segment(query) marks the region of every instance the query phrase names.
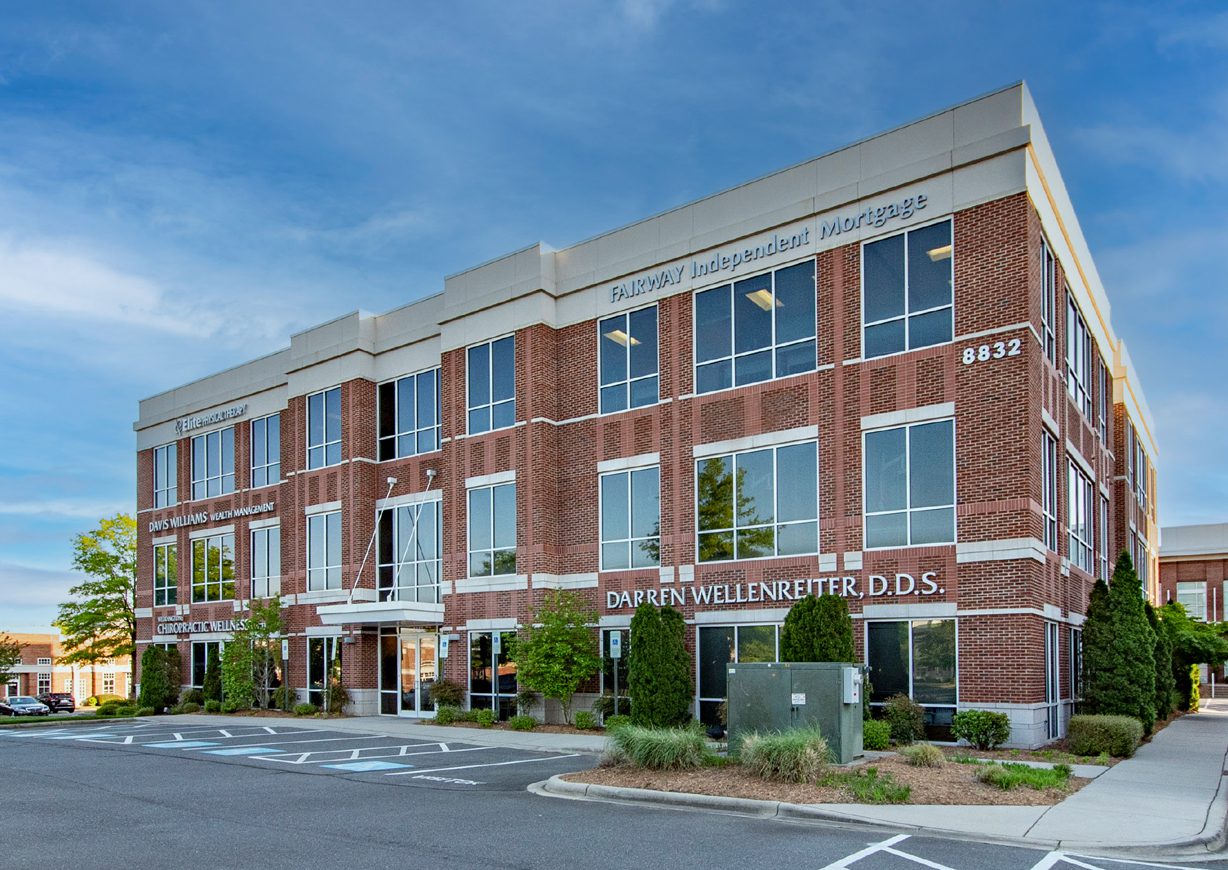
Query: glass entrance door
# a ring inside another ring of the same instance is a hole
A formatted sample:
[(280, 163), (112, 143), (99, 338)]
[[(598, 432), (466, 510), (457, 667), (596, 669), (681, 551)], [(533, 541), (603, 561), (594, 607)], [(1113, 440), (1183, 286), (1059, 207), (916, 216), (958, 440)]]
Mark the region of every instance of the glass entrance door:
[(436, 635), (402, 632), (400, 639), (400, 715), (433, 717), (434, 709), (430, 696), (430, 686), (436, 678)]

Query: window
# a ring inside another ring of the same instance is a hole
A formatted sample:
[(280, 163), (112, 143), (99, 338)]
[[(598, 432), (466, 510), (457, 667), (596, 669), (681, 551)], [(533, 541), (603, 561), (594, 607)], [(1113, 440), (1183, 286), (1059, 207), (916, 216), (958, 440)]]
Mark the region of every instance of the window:
[(222, 643), (214, 641), (206, 642), (192, 642), (191, 686), (202, 689), (207, 668), (211, 649), (216, 657), (219, 668)]
[(813, 442), (706, 458), (696, 462), (697, 561), (704, 562), (816, 553), (818, 549), (817, 511), (817, 445)]
[(1136, 537), (1135, 567), (1141, 587), (1145, 594), (1148, 588), (1149, 580), (1149, 561), (1148, 544), (1144, 536), (1140, 534)]
[(332, 679), (341, 681), (342, 649), (341, 637), (336, 636), (314, 637), (308, 639), (308, 660), (307, 665), (309, 702), (322, 708), (326, 706), (326, 688)]
[(192, 544), (192, 602), (232, 600), (234, 596), (234, 534), (225, 534), (193, 539)]
[(173, 544), (154, 545), (154, 606), (163, 606), (177, 604), (178, 577), (177, 572), (177, 545)]
[(939, 620), (873, 621), (867, 622), (866, 649), (872, 687), (871, 703), (879, 704), (898, 693), (908, 694), (915, 702), (926, 707), (925, 725), (940, 730), (951, 723), (957, 701), (957, 636), (955, 619)]
[(953, 250), (951, 220), (865, 244), (862, 251), (864, 356), (870, 358), (950, 342), (953, 338)]
[(440, 599), (441, 558), (442, 540), (441, 501), (436, 500), (387, 509), (380, 515), (378, 547), (378, 583), (380, 600), (438, 603)]
[(232, 493), (235, 488), (234, 461), (234, 427), (228, 427), (219, 431), (192, 437), (192, 499), (202, 499)]
[(500, 652), (496, 655), (493, 650), (492, 632), (469, 632), (469, 688), (471, 709), (494, 708), (500, 721), (516, 714), (517, 667), (510, 654), (511, 645), (516, 635), (516, 631), (500, 631)]
[(703, 393), (814, 370), (817, 366), (815, 266), (813, 260), (697, 293), (694, 298), (695, 336), (695, 393)]
[(1177, 595), (1177, 602), (1185, 608), (1187, 614), (1190, 618), (1206, 622), (1206, 585), (1204, 581), (1180, 582), (1176, 583)]
[(164, 507), (174, 505), (178, 502), (177, 489), (177, 446), (174, 442), (154, 449), (154, 507)]
[(1109, 553), (1110, 549), (1109, 536), (1109, 503), (1107, 498), (1101, 495), (1099, 506), (1099, 535), (1098, 539), (1099, 549), (1099, 577), (1107, 582), (1109, 578)]
[(251, 421), (251, 487), (256, 488), (278, 483), (281, 479), (280, 466), (280, 414), (276, 413)]
[(424, 372), (380, 384), (377, 392), (378, 412), (378, 460), (385, 461), (430, 452), (440, 448), (440, 368), (435, 368)]
[(38, 672), (36, 680), (36, 693), (39, 695), (50, 693), (51, 689), (51, 674), (46, 672)]
[(1136, 436), (1135, 440), (1137, 457), (1135, 464), (1135, 480), (1136, 494), (1143, 516), (1148, 513), (1148, 464), (1146, 454), (1140, 438)]
[(341, 404), (340, 387), (336, 387), (309, 395), (307, 399), (307, 447), (308, 469), (314, 469), (337, 464), (341, 462)]
[(1082, 700), (1083, 691), (1082, 676), (1083, 655), (1082, 636), (1082, 629), (1072, 627), (1069, 631), (1070, 657), (1070, 676), (1071, 698), (1076, 701)]
[(1056, 552), (1058, 548), (1058, 531), (1057, 508), (1058, 498), (1056, 440), (1046, 431), (1042, 435), (1042, 509), (1044, 529), (1044, 542), (1046, 549)]
[[(601, 633), (602, 667), (600, 689), (603, 695), (614, 696), (617, 682), (618, 713), (625, 714), (630, 710), (630, 702), (628, 690), (628, 661), (630, 637), (630, 629), (603, 629)], [(621, 637), (621, 656), (617, 659), (610, 658), (611, 635), (617, 633)]]
[(778, 660), (778, 626), (773, 625), (703, 626), (698, 628), (698, 683), (699, 719), (706, 724), (718, 723), (718, 707), (727, 697), (727, 665), (733, 663), (774, 662)]
[(945, 420), (865, 433), (865, 545), (867, 549), (955, 542), (954, 420)]
[(516, 488), (514, 483), (474, 488), (468, 491), (468, 554), (469, 576), (474, 577), (516, 574)]
[(1056, 263), (1051, 248), (1042, 237), (1040, 258), (1042, 339), (1044, 347), (1045, 356), (1056, 365), (1057, 361), (1055, 335), (1056, 301)]
[(342, 536), (340, 511), (325, 513), (315, 514), (308, 517), (307, 540), (307, 590), (341, 589), (341, 544)]
[(601, 546), (601, 570), (611, 570), (659, 566), (660, 536), (660, 502), (659, 467), (654, 467), (604, 474), (600, 476)]
[(467, 389), (468, 433), (475, 434), (511, 426), (515, 424), (515, 346), (514, 335), (469, 348), (467, 354)]
[(658, 368), (658, 310), (655, 306), (603, 319), (598, 324), (600, 413), (609, 413), (654, 404), (659, 400)]
[(1090, 421), (1092, 417), (1092, 399), (1091, 395), (1093, 351), (1091, 337), (1081, 313), (1075, 304), (1074, 299), (1067, 288), (1066, 358), (1068, 391), (1078, 407)]
[(1101, 439), (1104, 444), (1108, 445), (1108, 407), (1109, 385), (1108, 367), (1103, 358), (1098, 357), (1098, 427)]
[(52, 657), (38, 657), (36, 660), (36, 665), (41, 666), (47, 666), (52, 665)]
[(1135, 471), (1136, 453), (1134, 443), (1134, 431), (1132, 423), (1127, 420), (1125, 425), (1127, 470), (1127, 486), (1126, 484), (1127, 495), (1133, 493), (1135, 489), (1134, 481), (1135, 477)]
[(280, 560), (280, 525), (251, 529), (250, 586), (252, 598), (269, 598), (280, 594), (281, 565)]
[(1068, 461), (1068, 509), (1069, 559), (1072, 564), (1091, 574), (1094, 569), (1093, 528), (1093, 514), (1095, 499), (1092, 481), (1080, 469), (1074, 461)]
[(102, 676), (102, 694), (109, 694), (114, 695), (116, 692), (116, 676), (114, 672), (104, 672)]

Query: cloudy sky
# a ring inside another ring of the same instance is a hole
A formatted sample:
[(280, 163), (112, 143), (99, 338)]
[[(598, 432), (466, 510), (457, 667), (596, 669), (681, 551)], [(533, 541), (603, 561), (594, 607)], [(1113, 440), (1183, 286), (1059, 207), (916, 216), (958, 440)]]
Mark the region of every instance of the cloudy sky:
[(134, 421), (139, 398), (282, 346), (291, 332), (357, 308), (379, 312), (441, 289), (443, 276), (541, 239), (558, 247), (775, 170), (1024, 78), (1033, 92), (1159, 426), (1162, 523), (1228, 521), (1228, 10), (1213, 3), (775, 3), (651, 0), (585, 2), (334, 3), (139, 2), (4, 4), (0, 12), (0, 630), (45, 627), (68, 588), (71, 535), (134, 503)]

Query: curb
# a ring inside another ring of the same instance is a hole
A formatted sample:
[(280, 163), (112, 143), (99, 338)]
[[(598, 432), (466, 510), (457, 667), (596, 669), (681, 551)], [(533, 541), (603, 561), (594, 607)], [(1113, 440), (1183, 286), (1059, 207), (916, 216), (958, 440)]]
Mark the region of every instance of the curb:
[(125, 721), (138, 718), (134, 716), (99, 717), (95, 715), (87, 717), (79, 717), (71, 719), (63, 719), (51, 721), (27, 722), (10, 722), (0, 723), (0, 731), (5, 730), (28, 729), (44, 727), (56, 727), (63, 726), (82, 727), (86, 725), (91, 725), (95, 726), (100, 722)]

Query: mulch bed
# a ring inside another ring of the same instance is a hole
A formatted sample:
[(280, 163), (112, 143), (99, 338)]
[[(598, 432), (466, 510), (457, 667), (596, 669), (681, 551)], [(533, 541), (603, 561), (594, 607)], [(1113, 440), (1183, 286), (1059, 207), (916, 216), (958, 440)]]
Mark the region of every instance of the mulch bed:
[[(654, 771), (628, 766), (601, 767), (564, 776), (568, 781), (602, 785), (807, 804), (834, 803), (857, 803), (857, 798), (843, 788), (765, 781), (735, 765), (683, 771)], [(1026, 787), (1005, 791), (975, 780), (976, 765), (948, 762), (937, 768), (913, 767), (897, 757), (886, 757), (869, 764), (835, 770), (861, 770), (873, 765), (882, 774), (890, 773), (895, 780), (912, 787), (908, 804), (1041, 806), (1056, 804), (1091, 781), (1072, 777), (1066, 790), (1037, 791)]]

